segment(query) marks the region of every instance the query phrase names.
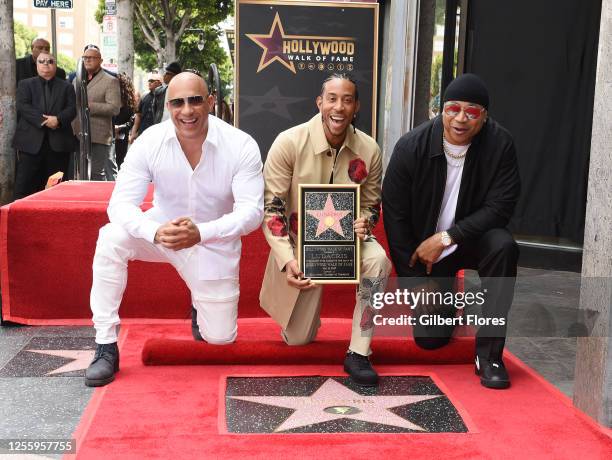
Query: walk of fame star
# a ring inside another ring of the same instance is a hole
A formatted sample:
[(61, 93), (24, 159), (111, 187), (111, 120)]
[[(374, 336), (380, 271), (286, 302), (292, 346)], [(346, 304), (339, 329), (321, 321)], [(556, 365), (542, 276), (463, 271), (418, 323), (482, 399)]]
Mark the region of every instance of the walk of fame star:
[(324, 40), (328, 41), (339, 40), (353, 40), (353, 37), (338, 37), (316, 36), (290, 35), (286, 35), (283, 28), (280, 17), (277, 11), (270, 30), (268, 34), (244, 34), (264, 50), (261, 57), (257, 71), (258, 73), (274, 62), (278, 62), (295, 74), (296, 72), (294, 62), (289, 60), (289, 57), (283, 51), (283, 40), (301, 39)]
[(332, 201), (331, 195), (328, 194), (324, 208), (321, 210), (307, 210), (306, 213), (319, 220), (316, 232), (316, 237), (318, 237), (324, 232), (329, 229), (344, 237), (346, 236), (343, 231), (339, 221), (352, 212), (349, 210), (336, 210)]
[(441, 397), (441, 395), (364, 395), (357, 393), (335, 380), (329, 378), (310, 396), (230, 396), (235, 399), (296, 410), (273, 431), (279, 432), (340, 419), (350, 419), (402, 428), (415, 431), (428, 431), (422, 427), (390, 411), (389, 409)]
[(93, 358), (96, 350), (37, 350), (29, 349), (24, 351), (35, 353), (60, 357), (74, 360), (54, 370), (47, 373), (46, 375), (52, 375), (87, 369)]

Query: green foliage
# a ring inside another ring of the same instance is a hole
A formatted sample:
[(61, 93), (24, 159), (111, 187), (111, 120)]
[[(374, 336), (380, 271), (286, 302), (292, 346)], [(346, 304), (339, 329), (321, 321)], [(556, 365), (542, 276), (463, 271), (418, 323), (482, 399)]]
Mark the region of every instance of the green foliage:
[(17, 21), (14, 21), (14, 28), (15, 50), (16, 58), (22, 57), (29, 53), (31, 49), (31, 41), (38, 36), (36, 31)]
[[(14, 21), (15, 52), (16, 58), (20, 58), (30, 53), (32, 40), (37, 37), (37, 31), (17, 21)], [(58, 66), (64, 69), (68, 74), (76, 69), (76, 61), (63, 53), (58, 53), (57, 59), (58, 61)]]

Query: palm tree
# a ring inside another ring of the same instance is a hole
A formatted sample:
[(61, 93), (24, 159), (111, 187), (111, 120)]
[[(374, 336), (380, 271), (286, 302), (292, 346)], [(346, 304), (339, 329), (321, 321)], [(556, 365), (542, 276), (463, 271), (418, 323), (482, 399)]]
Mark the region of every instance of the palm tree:
[(5, 204), (12, 201), (13, 195), (15, 160), (15, 153), (11, 145), (16, 123), (16, 88), (15, 84), (16, 78), (15, 44), (14, 39), (13, 14), (13, 0), (0, 1), (0, 43), (4, 43), (0, 48), (0, 204)]

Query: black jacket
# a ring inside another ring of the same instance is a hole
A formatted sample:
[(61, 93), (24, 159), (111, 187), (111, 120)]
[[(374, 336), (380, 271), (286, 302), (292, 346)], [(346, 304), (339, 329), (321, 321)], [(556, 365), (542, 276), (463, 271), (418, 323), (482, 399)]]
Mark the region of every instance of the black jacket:
[[(75, 147), (75, 138), (70, 124), (76, 115), (76, 98), (72, 85), (65, 80), (54, 78), (51, 89), (52, 104), (50, 110), (45, 110), (44, 103), (43, 83), (41, 78), (37, 76), (18, 82), (16, 107), (19, 119), (13, 142), (13, 147), (21, 151), (33, 154), (38, 153), (42, 145), (46, 133), (48, 135), (49, 145), (53, 151), (64, 152), (71, 152)], [(40, 126), (44, 119), (42, 114), (54, 115), (58, 117), (60, 126), (55, 130)]]
[[(445, 189), (447, 164), (442, 145), (443, 123), (440, 116), (424, 123), (402, 137), (397, 143), (387, 168), (383, 184), (383, 218), (391, 255), (398, 276), (410, 276), (414, 272), (408, 265), (411, 256), (420, 243), (435, 233)], [(475, 240), (490, 229), (507, 227), (520, 194), (520, 181), (517, 158), (513, 140), (510, 133), (489, 117), (482, 129), (473, 139), (466, 156), (455, 215), (455, 225), (447, 231), (455, 243), (461, 244), (466, 241)]]
[(168, 85), (162, 85), (154, 90), (153, 108), (153, 112), (154, 116), (153, 123), (154, 124), (160, 123), (162, 119), (164, 110), (164, 105), (166, 94), (167, 89)]
[[(31, 54), (27, 54), (27, 55), (23, 57), (16, 60), (16, 79), (17, 83), (24, 79), (31, 78), (38, 75), (36, 69), (36, 65), (33, 60)], [(65, 80), (67, 76), (63, 68), (57, 67), (56, 73), (56, 77)]]

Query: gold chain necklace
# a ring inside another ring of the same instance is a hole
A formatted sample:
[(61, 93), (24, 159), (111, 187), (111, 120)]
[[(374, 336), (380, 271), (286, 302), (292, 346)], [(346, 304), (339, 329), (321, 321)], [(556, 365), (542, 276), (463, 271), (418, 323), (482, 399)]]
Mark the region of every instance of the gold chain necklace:
[(469, 148), (469, 146), (463, 153), (459, 154), (455, 154), (449, 151), (449, 150), (446, 145), (448, 141), (446, 139), (444, 133), (443, 135), (443, 148), (444, 152), (448, 157), (459, 160), (464, 158), (466, 155)]

